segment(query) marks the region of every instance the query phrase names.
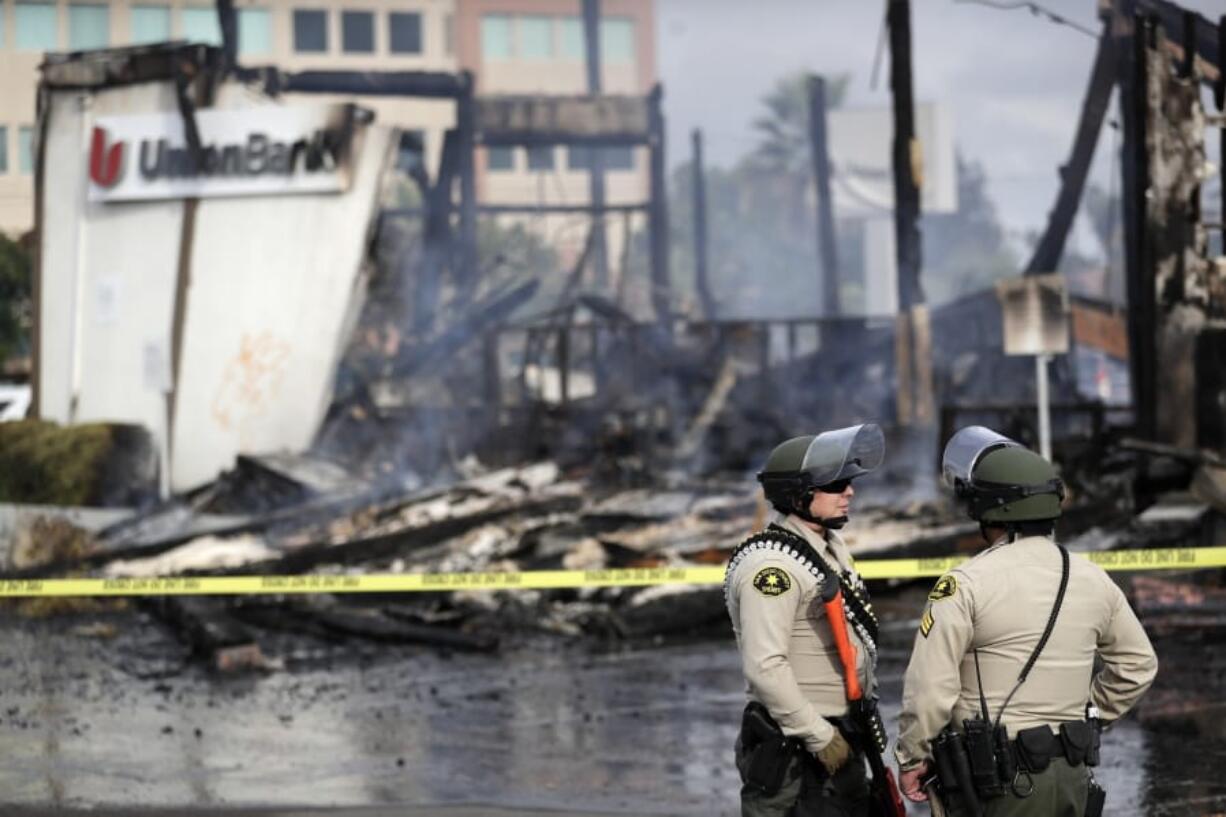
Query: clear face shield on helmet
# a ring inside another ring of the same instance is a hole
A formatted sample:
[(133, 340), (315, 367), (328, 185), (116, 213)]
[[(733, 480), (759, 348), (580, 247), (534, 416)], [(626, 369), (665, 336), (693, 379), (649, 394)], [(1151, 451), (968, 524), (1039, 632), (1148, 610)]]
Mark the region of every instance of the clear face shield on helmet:
[(867, 423), (825, 432), (816, 436), (806, 451), (800, 470), (808, 474), (812, 485), (819, 486), (864, 475), (879, 467), (884, 457), (884, 436), (878, 424)]
[(992, 430), (982, 426), (969, 426), (956, 432), (945, 446), (942, 461), (942, 474), (945, 482), (959, 493), (971, 484), (973, 474), (976, 467), (985, 455), (995, 450), (1005, 447), (1022, 447), (1019, 443)]

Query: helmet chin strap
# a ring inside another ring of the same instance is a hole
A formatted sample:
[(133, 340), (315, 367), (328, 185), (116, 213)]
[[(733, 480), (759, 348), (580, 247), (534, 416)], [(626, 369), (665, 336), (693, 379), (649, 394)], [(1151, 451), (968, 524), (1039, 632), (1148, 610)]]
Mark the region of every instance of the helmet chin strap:
[(809, 490), (795, 503), (791, 512), (799, 518), (808, 522), (822, 526), (825, 530), (838, 530), (845, 526), (850, 518), (846, 515), (823, 518), (816, 517), (809, 513), (809, 507), (813, 493)]

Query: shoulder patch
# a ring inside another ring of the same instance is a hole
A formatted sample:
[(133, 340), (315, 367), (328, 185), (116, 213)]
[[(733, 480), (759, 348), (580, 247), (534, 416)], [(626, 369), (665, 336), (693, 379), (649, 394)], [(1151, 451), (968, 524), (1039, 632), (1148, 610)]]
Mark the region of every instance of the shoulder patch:
[(760, 570), (754, 577), (752, 584), (757, 591), (767, 596), (777, 596), (787, 592), (791, 587), (792, 581), (789, 575), (782, 569), (775, 567), (767, 567)]
[(940, 577), (928, 595), (928, 599), (932, 601), (939, 601), (953, 596), (957, 591), (957, 579), (951, 574), (947, 574)]
[(924, 613), (920, 623), (920, 631), (923, 636), (927, 638), (935, 623), (935, 622), (932, 612), (930, 604)]

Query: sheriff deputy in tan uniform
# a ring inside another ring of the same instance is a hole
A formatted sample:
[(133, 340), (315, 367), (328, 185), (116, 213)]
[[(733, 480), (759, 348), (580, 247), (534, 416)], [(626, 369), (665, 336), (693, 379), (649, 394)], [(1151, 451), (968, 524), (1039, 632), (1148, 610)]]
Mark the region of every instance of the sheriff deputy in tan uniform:
[(743, 542), (732, 555), (726, 575), (726, 602), (741, 655), (749, 697), (736, 747), (737, 765), (742, 777), (742, 814), (748, 817), (791, 814), (867, 814), (869, 792), (863, 756), (852, 749), (838, 727), (838, 719), (848, 713), (843, 670), (822, 605), (821, 590), (828, 581), (841, 585), (849, 608), (849, 635), (857, 650), (857, 672), (864, 690), (874, 690), (876, 622), (848, 549), (836, 532), (846, 522), (854, 492), (850, 480), (879, 466), (885, 449), (879, 427), (869, 424), (790, 439), (774, 448), (760, 477), (767, 500), (776, 510), (769, 528)]
[[(987, 428), (973, 426), (959, 431), (945, 448), (944, 471), (992, 546), (939, 580), (929, 595), (906, 676), (896, 752), (903, 794), (915, 802), (929, 799), (923, 781), (939, 771), (942, 804), (950, 813), (1055, 817), (1094, 817), (1101, 812), (1105, 795), (1094, 781), (1090, 767), (1098, 762), (1098, 726), (1108, 726), (1126, 713), (1154, 681), (1157, 660), (1146, 634), (1118, 586), (1097, 565), (1056, 545), (1052, 537), (1064, 490), (1050, 462)], [(955, 761), (959, 751), (967, 755), (971, 781), (963, 773), (960, 788)], [(1102, 659), (1102, 670), (1093, 673), (1096, 654)]]

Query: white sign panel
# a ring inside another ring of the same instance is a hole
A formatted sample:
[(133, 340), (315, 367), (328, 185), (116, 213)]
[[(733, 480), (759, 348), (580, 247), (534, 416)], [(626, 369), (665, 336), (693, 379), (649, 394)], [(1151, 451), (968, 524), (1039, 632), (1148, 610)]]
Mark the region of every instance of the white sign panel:
[(1064, 276), (1059, 274), (1038, 275), (997, 280), (996, 291), (1002, 309), (1003, 343), (1005, 355), (1054, 355), (1067, 353), (1069, 348), (1070, 305)]
[[(892, 147), (893, 135), (893, 114), (891, 109), (840, 109), (828, 111), (829, 145), (830, 159), (833, 167), (832, 190), (835, 200), (835, 212), (838, 217), (868, 217), (893, 211), (894, 205)], [(916, 133), (922, 153), (920, 186), (922, 208), (924, 213), (950, 213), (958, 210), (957, 171), (952, 122), (947, 110), (939, 104), (926, 103), (915, 106)]]
[(195, 114), (201, 145), (196, 155), (188, 148), (183, 117), (176, 112), (133, 115), (101, 116), (94, 121), (88, 144), (89, 201), (100, 202), (342, 192), (349, 185), (350, 108), (344, 105), (312, 106), (269, 106), (241, 109), (200, 109)]

